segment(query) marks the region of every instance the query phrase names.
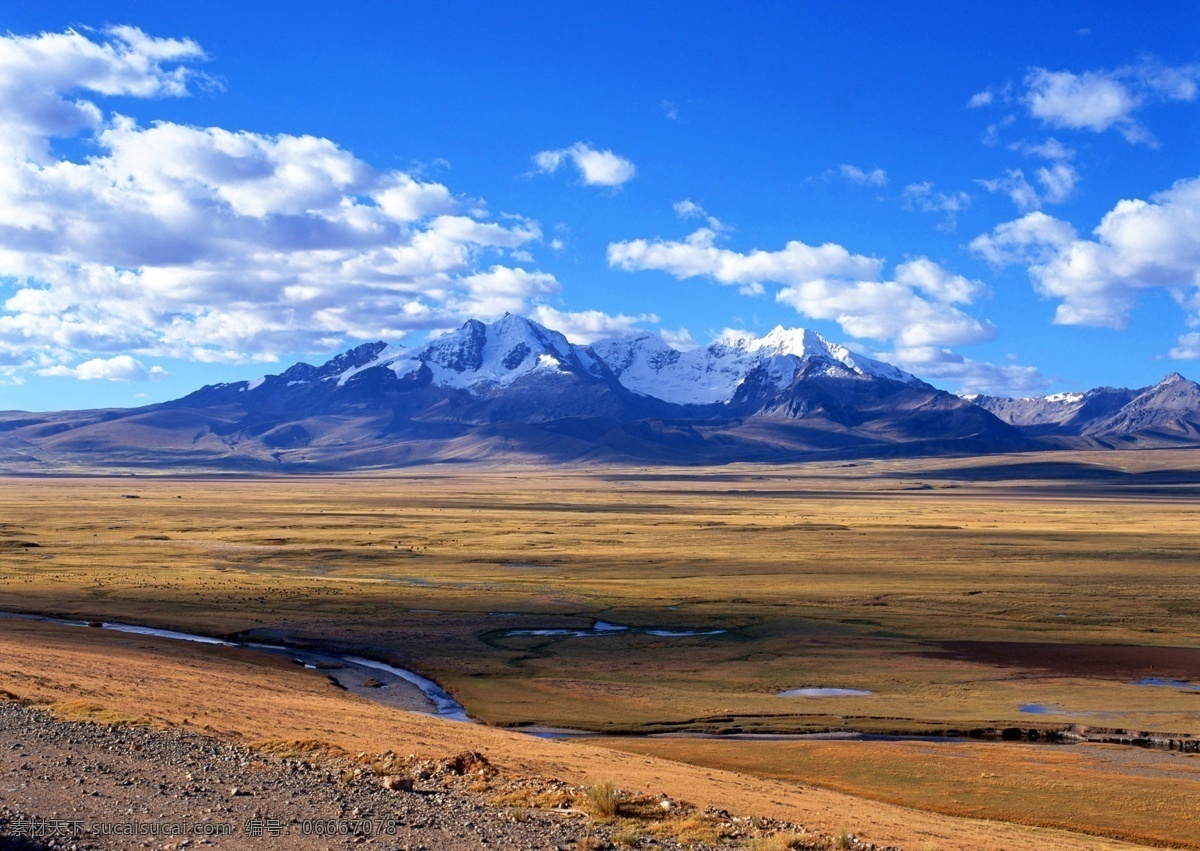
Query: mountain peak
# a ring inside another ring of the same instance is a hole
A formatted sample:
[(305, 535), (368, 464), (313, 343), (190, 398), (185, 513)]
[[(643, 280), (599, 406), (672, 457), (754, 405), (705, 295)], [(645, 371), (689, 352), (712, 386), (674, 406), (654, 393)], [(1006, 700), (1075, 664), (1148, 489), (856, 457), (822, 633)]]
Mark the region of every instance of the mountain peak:
[(570, 372), (595, 374), (597, 360), (586, 350), (573, 346), (563, 335), (520, 315), (507, 313), (490, 323), (470, 318), (458, 329), (428, 341), (391, 360), (388, 365), (397, 376), (404, 377), (428, 370), (435, 385), (477, 391), (489, 387), (503, 386), (534, 372), (548, 376)]
[(909, 383), (920, 383), (914, 377), (888, 364), (859, 355), (842, 346), (831, 343), (809, 329), (778, 326), (762, 337), (745, 332), (728, 332), (707, 346), (683, 352), (673, 349), (655, 335), (647, 334), (638, 337), (601, 341), (591, 347), (626, 387), (641, 395), (655, 397), (672, 403), (704, 405), (730, 403), (752, 374), (759, 392), (782, 391), (796, 379), (802, 368), (822, 374), (836, 372)]

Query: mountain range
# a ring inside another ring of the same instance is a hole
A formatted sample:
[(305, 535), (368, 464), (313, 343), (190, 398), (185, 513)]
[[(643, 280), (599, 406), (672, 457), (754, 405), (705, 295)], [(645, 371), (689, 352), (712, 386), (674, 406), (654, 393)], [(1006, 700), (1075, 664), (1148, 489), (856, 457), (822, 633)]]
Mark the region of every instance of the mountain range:
[(1200, 443), (1200, 386), (1175, 374), (1143, 390), (1102, 389), (1029, 399), (955, 396), (889, 364), (856, 353), (809, 330), (776, 328), (765, 336), (728, 336), (692, 351), (677, 351), (652, 334), (579, 345), (525, 317), (507, 315), (489, 324), (474, 320), (414, 348), (371, 342), (346, 351), (320, 366), (303, 363), (254, 380), (206, 386), (177, 400), (138, 408), (46, 413), (0, 412), (0, 466), (13, 471), (132, 468), (215, 468), (255, 471), (316, 471), (391, 467), (434, 462), (503, 462), (523, 461), (683, 464), (929, 454), (977, 454), (1067, 446), (1106, 447)]

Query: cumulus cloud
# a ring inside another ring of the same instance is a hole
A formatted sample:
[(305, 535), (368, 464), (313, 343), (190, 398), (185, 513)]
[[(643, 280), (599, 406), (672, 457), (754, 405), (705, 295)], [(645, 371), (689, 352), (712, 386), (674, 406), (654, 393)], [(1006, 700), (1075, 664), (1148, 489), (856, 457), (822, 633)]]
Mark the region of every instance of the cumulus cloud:
[(450, 305), (461, 315), (485, 319), (493, 319), (509, 312), (524, 312), (531, 298), (559, 293), (560, 285), (553, 275), (497, 265), (487, 271), (465, 276), (460, 279), (466, 291), (463, 296), (452, 300)]
[(71, 97), (78, 93), (108, 96), (120, 95), (144, 98), (186, 96), (191, 82), (209, 78), (182, 63), (206, 59), (203, 50), (191, 39), (163, 39), (150, 37), (132, 26), (109, 27), (102, 40), (93, 40), (74, 30), (30, 36), (0, 36), (0, 141), (11, 155), (23, 156), (43, 163), (48, 156), (49, 140), (102, 126), (103, 112), (89, 99)]
[(659, 335), (663, 341), (673, 348), (679, 351), (688, 351), (695, 348), (699, 345), (690, 332), (686, 327), (681, 327), (677, 329), (660, 329)]
[(1076, 231), (1070, 224), (1040, 212), (1035, 212), (1016, 220), (1000, 224), (989, 234), (979, 236), (970, 243), (971, 250), (991, 263), (998, 266), (1020, 263), (1032, 265), (1045, 263), (1076, 238)]
[(975, 319), (953, 305), (924, 298), (911, 287), (898, 281), (850, 281), (813, 280), (781, 289), (776, 295), (776, 300), (811, 318), (836, 321), (851, 337), (894, 341), (903, 346), (972, 344), (989, 339), (995, 334), (992, 326)]
[(978, 342), (992, 337), (993, 327), (970, 316), (954, 305), (971, 302), (983, 289), (983, 285), (952, 274), (923, 257), (898, 265), (891, 279), (883, 279), (883, 261), (854, 253), (832, 242), (816, 247), (794, 240), (778, 251), (755, 250), (744, 253), (716, 246), (712, 230), (701, 228), (682, 241), (638, 240), (609, 244), (608, 265), (626, 271), (659, 270), (680, 279), (703, 277), (738, 288), (746, 294), (763, 294), (765, 283), (783, 285), (775, 294), (776, 300), (811, 318), (836, 321), (852, 337), (894, 341), (904, 346), (951, 345)]
[(588, 310), (576, 312), (565, 312), (541, 303), (533, 309), (532, 318), (544, 326), (558, 331), (575, 343), (588, 344), (604, 339), (630, 336), (642, 332), (640, 323), (658, 324), (660, 318), (653, 314), (628, 315), (622, 314), (610, 314), (597, 310)]
[(717, 235), (711, 228), (699, 228), (683, 241), (641, 240), (613, 243), (608, 246), (607, 256), (610, 267), (628, 271), (655, 270), (665, 271), (679, 279), (706, 275), (719, 283), (736, 286), (745, 294), (762, 294), (762, 281), (786, 283), (800, 282), (832, 275), (843, 277), (875, 277), (882, 262), (874, 258), (852, 254), (840, 245), (830, 243), (820, 246), (811, 246), (799, 241), (788, 242), (781, 251), (771, 252), (759, 250), (743, 253), (717, 247), (715, 243)]
[(861, 185), (883, 186), (887, 184), (888, 180), (885, 170), (877, 167), (868, 171), (849, 164), (841, 164), (838, 168), (839, 175), (847, 181)]
[(1040, 209), (1043, 205), (1061, 203), (1071, 197), (1079, 181), (1079, 174), (1069, 162), (1059, 161), (1036, 170), (1035, 177), (1040, 189), (1030, 183), (1022, 169), (1008, 169), (1003, 177), (991, 179), (981, 179), (976, 181), (990, 192), (1006, 194), (1020, 212)]
[(1077, 74), (1067, 71), (1051, 72), (1044, 68), (1032, 68), (1027, 76), (1025, 102), (1031, 114), (1047, 123), (1056, 126), (1101, 132), (1118, 123), (1127, 131), (1133, 124), (1132, 114), (1138, 105), (1136, 96), (1125, 84), (1110, 73), (1093, 71)]
[[(270, 361), (286, 353), (331, 350), (348, 338), (398, 338), (413, 330), (455, 325), (465, 315), (527, 310), (532, 300), (559, 291), (553, 275), (497, 264), (542, 239), (538, 223), (514, 216), (492, 221), (480, 202), (461, 199), (443, 185), (394, 170), (378, 170), (328, 139), (312, 136), (272, 135), (159, 121), (146, 126), (101, 108), (107, 94), (149, 98), (184, 96), (202, 78), (188, 65), (204, 58), (203, 50), (189, 39), (158, 39), (131, 28), (113, 28), (101, 34), (64, 33), (0, 37), (0, 358), (21, 356), (33, 368), (61, 367), (83, 377), (70, 363), (88, 357), (111, 364), (113, 355), (184, 358), (204, 362)], [(92, 152), (78, 162), (54, 155), (50, 141), (61, 136), (76, 138)]]
[(976, 108), (991, 105), (995, 99), (995, 93), (990, 90), (983, 90), (972, 95), (967, 104), (967, 108)]
[(1036, 368), (1012, 364), (1000, 365), (972, 360), (948, 349), (932, 346), (902, 347), (879, 356), (885, 360), (930, 381), (951, 383), (961, 394), (982, 394), (1019, 397), (1033, 395), (1045, 389), (1051, 381)]
[(1179, 337), (1177, 341), (1177, 345), (1169, 351), (1169, 356), (1174, 359), (1189, 360), (1200, 359), (1200, 332), (1190, 332)]
[(1001, 103), (1011, 105), (1015, 102), (1023, 106), (1030, 116), (1051, 127), (1100, 133), (1112, 129), (1122, 134), (1130, 143), (1157, 144), (1153, 135), (1137, 117), (1137, 113), (1150, 104), (1173, 101), (1193, 101), (1200, 89), (1200, 65), (1171, 67), (1154, 60), (1147, 60), (1138, 64), (1109, 69), (1096, 69), (1079, 72), (1065, 70), (1053, 71), (1043, 67), (1030, 67), (1016, 95), (1011, 86), (979, 92), (970, 99), (968, 106), (983, 107)]
[(1008, 195), (1010, 199), (1019, 210), (1024, 211), (1041, 208), (1041, 200), (1036, 190), (1027, 180), (1022, 169), (1008, 169), (1003, 177), (991, 179), (980, 179), (976, 181), (990, 192)]
[(697, 218), (702, 219), (706, 222), (709, 229), (716, 233), (721, 233), (731, 229), (719, 219), (711, 215), (700, 205), (689, 199), (685, 199), (674, 204), (673, 209), (679, 219)]
[[(1036, 212), (1002, 225), (971, 242), (971, 249), (996, 264), (1015, 263), (1025, 264), (1036, 287), (1044, 295), (1059, 301), (1054, 321), (1059, 324), (1125, 328), (1139, 291), (1150, 288), (1165, 288), (1200, 323), (1200, 177), (1182, 181), (1147, 200), (1121, 200), (1102, 219), (1089, 238), (1080, 238), (1070, 224)], [(1191, 351), (1191, 343), (1182, 337), (1177, 352)]]
[(68, 367), (64, 365), (57, 365), (39, 370), (39, 374), (47, 376), (64, 377), (72, 377), (82, 380), (134, 381), (138, 382), (159, 380), (167, 376), (167, 372), (157, 365), (147, 369), (143, 363), (128, 355), (119, 355), (109, 358), (95, 358), (84, 362), (75, 367)]
[(636, 176), (636, 167), (631, 161), (615, 154), (610, 150), (598, 150), (583, 142), (578, 142), (569, 147), (560, 149), (541, 151), (533, 156), (533, 162), (540, 173), (552, 174), (561, 166), (570, 163), (576, 167), (584, 184), (594, 186), (619, 187)]
[(932, 182), (927, 181), (907, 185), (902, 192), (902, 199), (906, 208), (923, 212), (932, 212), (944, 214), (944, 219), (938, 226), (938, 230), (951, 231), (956, 230), (958, 214), (969, 208), (971, 199), (967, 193), (960, 191), (947, 194), (935, 190)]
[(956, 303), (970, 303), (987, 291), (982, 282), (968, 279), (963, 276), (952, 273), (927, 258), (921, 257), (900, 264), (896, 267), (894, 275), (896, 281), (909, 286), (938, 302), (947, 304)]
[(1027, 156), (1034, 156), (1053, 161), (1063, 161), (1073, 159), (1076, 154), (1075, 150), (1065, 145), (1052, 136), (1039, 143), (1017, 142), (1010, 145), (1010, 149), (1018, 151)]

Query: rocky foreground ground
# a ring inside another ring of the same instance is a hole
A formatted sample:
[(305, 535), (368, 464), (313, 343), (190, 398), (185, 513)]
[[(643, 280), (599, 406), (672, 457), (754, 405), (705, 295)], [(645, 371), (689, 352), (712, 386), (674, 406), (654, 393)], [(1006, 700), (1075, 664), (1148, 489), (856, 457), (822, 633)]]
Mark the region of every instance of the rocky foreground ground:
[(542, 778), (506, 778), (478, 754), (466, 753), (428, 762), (394, 755), (354, 755), (294, 749), (277, 754), (225, 742), (192, 731), (64, 720), (44, 711), (8, 701), (0, 704), (0, 847), (22, 849), (332, 848), (358, 845), (390, 849), (466, 849), (733, 848), (751, 846), (782, 848), (869, 847), (847, 836), (833, 840), (805, 834), (798, 826), (730, 816), (719, 811), (697, 812), (680, 802), (622, 793), (616, 816), (598, 813), (587, 791)]

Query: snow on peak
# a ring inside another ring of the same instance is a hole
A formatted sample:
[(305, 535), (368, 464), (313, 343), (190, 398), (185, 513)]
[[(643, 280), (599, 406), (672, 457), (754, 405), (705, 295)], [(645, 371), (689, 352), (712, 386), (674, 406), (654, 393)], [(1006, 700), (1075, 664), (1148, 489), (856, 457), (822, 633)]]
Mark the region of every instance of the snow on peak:
[(728, 403), (753, 373), (753, 390), (786, 389), (803, 367), (810, 373), (856, 374), (914, 383), (916, 378), (886, 363), (867, 358), (806, 329), (777, 327), (762, 337), (740, 332), (728, 332), (708, 346), (681, 352), (653, 334), (601, 341), (588, 346), (574, 345), (562, 334), (521, 316), (507, 314), (489, 324), (471, 318), (459, 328), (412, 348), (370, 342), (337, 356), (320, 368), (298, 363), (279, 377), (291, 383), (314, 381), (329, 382), (340, 388), (367, 369), (387, 367), (399, 378), (418, 375), (435, 385), (477, 392), (505, 386), (532, 374), (548, 377), (570, 374), (611, 375), (630, 391), (677, 404)]
[(588, 350), (574, 346), (562, 335), (523, 317), (506, 314), (491, 325), (472, 319), (457, 330), (441, 336), (389, 360), (388, 365), (400, 377), (412, 374), (423, 368), (429, 368), (435, 385), (473, 390), (491, 386), (504, 386), (535, 371), (564, 372), (572, 367), (592, 373), (599, 366)]
[(325, 380), (336, 379), (336, 386), (341, 387), (355, 375), (367, 369), (387, 364), (401, 357), (406, 350), (404, 346), (398, 345), (386, 345), (371, 359), (363, 363), (352, 365), (333, 376), (329, 376)]
[(762, 338), (743, 332), (727, 332), (708, 346), (679, 353), (656, 336), (648, 334), (634, 338), (609, 340), (593, 344), (592, 348), (626, 388), (641, 394), (680, 404), (708, 404), (729, 402), (752, 371), (762, 370), (770, 386), (781, 390), (793, 381), (802, 364), (809, 362), (824, 362), (829, 369), (846, 369), (858, 374), (905, 382), (916, 381), (914, 377), (890, 365), (854, 353), (842, 346), (831, 343), (813, 331), (801, 328), (789, 329), (778, 326)]

